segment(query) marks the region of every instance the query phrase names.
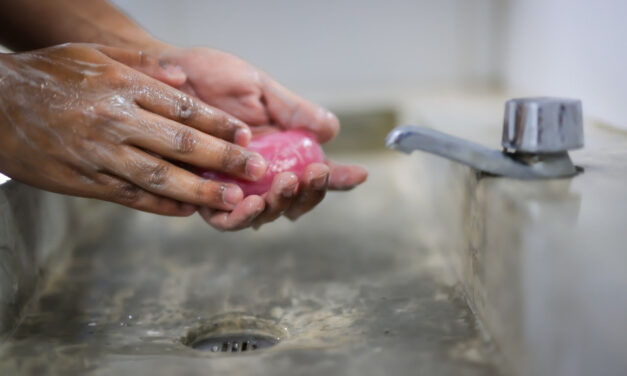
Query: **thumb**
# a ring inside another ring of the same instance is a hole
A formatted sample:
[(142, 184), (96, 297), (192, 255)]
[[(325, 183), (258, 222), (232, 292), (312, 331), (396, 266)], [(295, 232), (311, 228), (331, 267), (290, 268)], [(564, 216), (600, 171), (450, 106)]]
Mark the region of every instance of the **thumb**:
[(269, 77), (264, 75), (262, 79), (262, 90), (268, 113), (272, 121), (277, 124), (280, 128), (287, 129), (294, 129), (298, 128), (308, 130), (314, 134), (319, 142), (324, 143), (336, 136), (339, 130), (339, 122), (336, 116), (329, 111), (296, 95)]

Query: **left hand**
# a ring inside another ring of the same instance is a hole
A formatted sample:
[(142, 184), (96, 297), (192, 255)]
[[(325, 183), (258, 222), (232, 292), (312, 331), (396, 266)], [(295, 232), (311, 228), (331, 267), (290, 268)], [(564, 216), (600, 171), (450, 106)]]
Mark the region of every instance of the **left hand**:
[[(196, 48), (184, 49), (165, 47), (157, 52), (161, 61), (167, 65), (180, 67), (188, 79), (178, 88), (236, 117), (251, 126), (252, 134), (297, 128), (310, 130), (321, 144), (330, 140), (339, 132), (339, 122), (335, 115), (323, 108), (299, 97), (282, 86), (261, 70), (230, 54), (210, 48)], [(352, 165), (341, 165), (328, 161), (324, 164), (316, 162), (307, 167), (302, 181), (298, 182), (297, 177), (289, 172), (277, 175), (269, 192), (261, 196), (250, 195), (231, 212), (218, 211), (202, 208), (199, 212), (208, 223), (221, 230), (236, 230), (251, 226), (257, 228), (264, 223), (274, 220), (282, 214), (293, 220), (315, 207), (324, 197), (327, 189), (336, 190), (349, 190), (366, 180), (367, 172), (363, 167)]]

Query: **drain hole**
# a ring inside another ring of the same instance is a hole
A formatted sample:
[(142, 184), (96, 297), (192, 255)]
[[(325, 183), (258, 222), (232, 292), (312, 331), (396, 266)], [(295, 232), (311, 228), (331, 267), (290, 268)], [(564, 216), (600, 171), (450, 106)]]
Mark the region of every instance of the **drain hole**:
[(249, 315), (238, 313), (230, 313), (218, 316), (206, 321), (202, 321), (196, 326), (190, 329), (185, 337), (181, 337), (181, 343), (196, 350), (207, 351), (215, 353), (245, 353), (263, 349), (276, 345), (282, 339), (286, 338), (287, 332), (284, 328), (277, 326), (273, 321)]
[(199, 350), (215, 352), (247, 352), (270, 347), (278, 343), (278, 339), (273, 337), (256, 334), (234, 334), (228, 335), (213, 336), (201, 339), (191, 344), (192, 348)]

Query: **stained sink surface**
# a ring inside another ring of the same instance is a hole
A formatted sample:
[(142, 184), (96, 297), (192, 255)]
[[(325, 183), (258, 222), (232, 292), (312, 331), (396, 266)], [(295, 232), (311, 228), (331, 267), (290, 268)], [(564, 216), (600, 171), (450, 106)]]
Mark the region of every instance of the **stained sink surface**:
[[(294, 223), (283, 220), (263, 227), (259, 232), (217, 233), (198, 218), (168, 218), (117, 208), (99, 224), (104, 235), (75, 249), (66, 263), (51, 275), (39, 296), (33, 302), (19, 328), (0, 346), (0, 375), (80, 374), (85, 375), (335, 375), (497, 375), (490, 347), (484, 343), (473, 316), (465, 304), (440, 253), (422, 246), (424, 238), (430, 236), (419, 227), (420, 213), (416, 211), (413, 199), (420, 186), (412, 186), (407, 170), (412, 158), (386, 153), (356, 158), (370, 169), (369, 182), (351, 193), (331, 193), (317, 209)], [(241, 314), (252, 315), (272, 323), (284, 333), (281, 343), (269, 348), (243, 354), (226, 354), (198, 351), (184, 345), (181, 340), (190, 332), (217, 319)]]

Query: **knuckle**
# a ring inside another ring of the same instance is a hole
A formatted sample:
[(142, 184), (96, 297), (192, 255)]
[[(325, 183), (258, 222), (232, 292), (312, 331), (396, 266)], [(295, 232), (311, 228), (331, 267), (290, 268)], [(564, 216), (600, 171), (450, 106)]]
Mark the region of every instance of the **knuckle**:
[(251, 153), (245, 152), (238, 147), (228, 142), (224, 142), (224, 146), (220, 160), (220, 167), (223, 171), (228, 172), (232, 172), (236, 171), (243, 172), (247, 163), (248, 159), (253, 155)]
[(186, 95), (182, 95), (177, 101), (175, 105), (175, 113), (174, 115), (175, 119), (181, 122), (189, 121), (191, 119), (195, 116), (198, 110), (196, 102), (190, 97)]
[(115, 109), (108, 100), (104, 100), (96, 103), (88, 109), (88, 113), (98, 118), (109, 120), (121, 120), (120, 111)]
[(156, 164), (158, 165), (151, 167), (153, 168), (148, 169), (148, 173), (146, 177), (146, 183), (152, 188), (157, 188), (162, 187), (166, 183), (169, 171), (169, 167), (165, 164)]
[[(126, 128), (124, 124), (127, 124), (128, 112), (121, 108), (119, 102), (124, 102), (119, 98), (105, 98), (82, 110), (77, 114), (88, 126), (82, 130), (97, 140), (104, 136), (109, 139), (119, 140), (119, 137), (123, 135)], [(115, 101), (119, 103), (112, 103)]]
[(233, 139), (235, 138), (235, 135), (238, 130), (245, 128), (245, 125), (238, 120), (226, 114), (222, 114), (219, 116), (215, 116), (212, 124), (217, 133), (227, 136)]
[(135, 203), (139, 200), (142, 194), (141, 188), (133, 184), (125, 182), (121, 182), (114, 185), (111, 195), (113, 200), (127, 205)]
[(118, 64), (113, 63), (109, 65), (104, 69), (104, 77), (106, 78), (106, 82), (108, 82), (114, 87), (119, 87), (127, 85), (130, 81), (130, 76), (126, 69), (124, 69)]
[(224, 149), (221, 156), (220, 161), (220, 165), (223, 170), (227, 171), (232, 167), (233, 161), (232, 155), (233, 153), (233, 149), (232, 144), (228, 143), (225, 143)]
[(197, 139), (193, 131), (188, 128), (184, 127), (176, 131), (174, 142), (174, 147), (176, 152), (183, 154), (187, 154), (192, 153), (195, 149), (197, 143)]

